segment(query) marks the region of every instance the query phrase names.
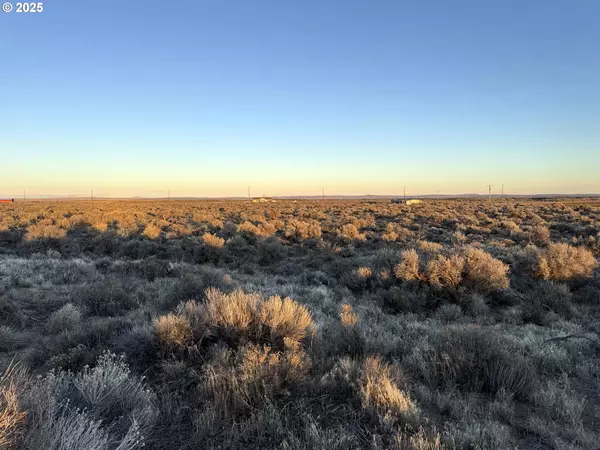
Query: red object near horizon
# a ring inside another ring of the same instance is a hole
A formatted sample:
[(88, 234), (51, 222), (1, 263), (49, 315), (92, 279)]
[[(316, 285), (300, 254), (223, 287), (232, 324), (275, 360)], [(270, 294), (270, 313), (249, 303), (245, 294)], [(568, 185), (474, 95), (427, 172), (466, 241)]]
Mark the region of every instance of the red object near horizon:
[(13, 199), (0, 199), (0, 203), (14, 203), (15, 200)]

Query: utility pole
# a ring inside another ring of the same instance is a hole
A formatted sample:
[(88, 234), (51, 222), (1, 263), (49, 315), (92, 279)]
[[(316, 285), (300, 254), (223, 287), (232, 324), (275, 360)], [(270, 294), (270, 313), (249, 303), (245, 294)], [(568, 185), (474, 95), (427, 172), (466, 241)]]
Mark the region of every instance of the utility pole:
[(249, 200), (251, 199), (250, 186), (248, 186), (248, 200)]
[(26, 201), (26, 192), (27, 191), (23, 190), (23, 201)]
[(322, 189), (322, 198), (323, 202), (325, 200), (325, 196), (324, 187)]
[(93, 188), (91, 191), (91, 201), (95, 200), (94, 199)]
[(488, 190), (488, 200), (491, 201), (491, 190), (493, 186), (494, 185), (489, 184), (488, 186), (487, 184)]
[(439, 194), (440, 191), (438, 190), (436, 191), (437, 199), (438, 201), (440, 199)]
[(404, 199), (406, 202), (406, 186), (404, 186)]
[(504, 184), (502, 184), (502, 190), (501, 197), (504, 198)]

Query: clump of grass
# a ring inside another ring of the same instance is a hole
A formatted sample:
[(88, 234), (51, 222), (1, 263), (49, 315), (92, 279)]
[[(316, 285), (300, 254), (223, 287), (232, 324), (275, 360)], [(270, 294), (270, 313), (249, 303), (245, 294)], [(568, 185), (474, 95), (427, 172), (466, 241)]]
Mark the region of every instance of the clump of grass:
[(581, 279), (590, 278), (598, 264), (592, 253), (584, 247), (574, 247), (564, 243), (552, 243), (545, 248), (539, 251), (534, 266), (534, 274), (539, 278), (548, 280), (565, 281), (576, 279)]
[(23, 347), (27, 346), (30, 342), (31, 336), (28, 332), (24, 332), (9, 326), (0, 325), (0, 352), (10, 352)]
[(348, 357), (341, 358), (329, 372), (322, 378), (321, 383), (325, 390), (342, 398), (350, 398), (357, 402), (363, 410), (372, 416), (388, 423), (414, 423), (420, 413), (418, 406), (399, 385), (404, 385), (403, 376), (398, 367), (389, 365), (383, 362), (379, 356), (370, 356), (363, 359), (352, 359)]
[(365, 354), (366, 341), (364, 333), (360, 326), (358, 317), (351, 305), (343, 303), (339, 317), (341, 325), (333, 335), (329, 337), (337, 347), (337, 353), (344, 353), (353, 356), (359, 356)]
[(10, 450), (19, 448), (25, 424), (26, 412), (22, 410), (18, 396), (17, 390), (17, 386), (13, 377), (17, 369), (13, 366), (9, 366), (0, 378), (0, 448)]
[(381, 361), (380, 357), (368, 357), (363, 362), (359, 379), (360, 387), (359, 394), (363, 408), (383, 418), (389, 415), (393, 417), (398, 417), (407, 422), (411, 422), (418, 416), (419, 412), (418, 408), (412, 399), (403, 391), (398, 387), (395, 378), (399, 378), (397, 374), (393, 375), (391, 367)]

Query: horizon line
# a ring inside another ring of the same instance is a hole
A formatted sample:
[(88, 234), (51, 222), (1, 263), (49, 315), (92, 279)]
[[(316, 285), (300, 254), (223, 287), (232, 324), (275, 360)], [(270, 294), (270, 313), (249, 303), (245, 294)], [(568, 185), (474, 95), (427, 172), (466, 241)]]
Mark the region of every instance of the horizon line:
[(21, 196), (0, 196), (0, 199), (9, 200), (14, 200), (14, 202), (21, 202), (29, 200), (87, 200), (91, 201), (100, 200), (181, 200), (244, 200), (265, 198), (282, 200), (291, 199), (367, 199), (419, 198), (438, 199), (465, 198), (519, 198), (554, 197), (567, 198), (600, 197), (600, 193), (574, 193), (570, 194), (558, 193), (546, 193), (524, 194), (515, 193), (505, 194), (459, 193), (461, 194), (414, 194), (405, 196), (402, 194), (338, 194), (320, 195), (316, 194), (310, 195), (247, 196), (135, 196), (121, 196), (99, 195), (71, 194), (67, 195), (55, 194), (48, 194), (28, 195), (24, 198)]

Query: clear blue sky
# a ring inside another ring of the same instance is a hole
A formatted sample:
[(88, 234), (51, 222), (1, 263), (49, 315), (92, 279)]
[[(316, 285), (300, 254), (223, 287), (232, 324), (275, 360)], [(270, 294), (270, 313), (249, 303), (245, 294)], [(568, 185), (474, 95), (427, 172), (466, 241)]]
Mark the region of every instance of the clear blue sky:
[(100, 195), (163, 195), (169, 187), (173, 195), (245, 195), (249, 184), (255, 195), (320, 194), (322, 186), (330, 194), (398, 194), (406, 184), (410, 193), (484, 192), (488, 182), (514, 193), (600, 193), (600, 0), (551, 1), (371, 0), (110, 1), (48, 0), (42, 13), (0, 13), (0, 195), (15, 195), (23, 191), (42, 194), (86, 193), (92, 188)]

